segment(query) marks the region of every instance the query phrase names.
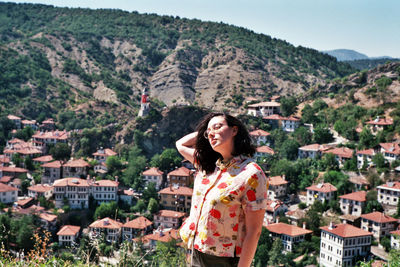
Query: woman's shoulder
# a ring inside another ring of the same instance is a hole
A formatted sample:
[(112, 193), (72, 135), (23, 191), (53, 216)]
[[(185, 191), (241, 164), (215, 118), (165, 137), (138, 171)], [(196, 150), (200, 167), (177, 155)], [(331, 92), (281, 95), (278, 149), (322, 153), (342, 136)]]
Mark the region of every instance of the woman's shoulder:
[(257, 164), (253, 158), (249, 158), (249, 156), (244, 162), (245, 167), (242, 169), (247, 170), (253, 173), (264, 173), (263, 169)]

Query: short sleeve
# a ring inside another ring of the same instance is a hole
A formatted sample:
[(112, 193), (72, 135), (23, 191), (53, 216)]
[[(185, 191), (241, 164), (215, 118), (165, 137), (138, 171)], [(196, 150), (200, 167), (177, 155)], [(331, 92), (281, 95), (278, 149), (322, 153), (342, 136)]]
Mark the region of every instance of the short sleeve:
[(252, 163), (251, 169), (252, 169), (246, 182), (244, 196), (243, 201), (247, 208), (253, 211), (255, 211), (267, 208), (267, 200), (268, 196), (267, 191), (268, 191), (267, 184), (267, 179), (262, 169), (256, 163)]

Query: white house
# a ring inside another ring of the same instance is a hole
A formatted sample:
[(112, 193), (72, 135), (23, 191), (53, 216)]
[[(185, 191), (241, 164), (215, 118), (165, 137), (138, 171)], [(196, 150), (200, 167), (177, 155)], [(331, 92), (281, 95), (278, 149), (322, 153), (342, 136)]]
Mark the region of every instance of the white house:
[(260, 146), (256, 148), (256, 153), (254, 155), (254, 159), (257, 160), (258, 160), (263, 157), (266, 157), (270, 155), (274, 155), (275, 154), (274, 150), (267, 146)]
[(374, 237), (379, 241), (381, 237), (389, 235), (391, 231), (394, 231), (397, 227), (398, 224), (396, 219), (384, 214), (385, 213), (379, 212), (374, 212), (370, 213), (361, 215), (362, 220), (361, 221), (361, 227), (362, 229), (372, 233)]
[[(370, 167), (374, 165), (372, 161), (372, 159), (376, 154), (374, 149), (367, 149), (365, 150), (361, 150), (356, 152), (357, 160), (357, 166), (359, 169), (361, 168), (366, 164), (367, 167)], [(365, 161), (366, 163), (364, 163)]]
[(41, 167), (43, 167), (44, 171), (42, 175), (42, 179), (41, 180), (43, 184), (50, 184), (50, 185), (54, 183), (54, 181), (60, 179), (62, 176), (62, 162), (60, 161), (52, 161), (54, 162), (50, 162), (42, 164)]
[(105, 149), (101, 148), (96, 151), (96, 152), (92, 154), (95, 157), (93, 158), (99, 162), (99, 163), (106, 162), (107, 158), (111, 156), (115, 156), (118, 154), (112, 150), (108, 148)]
[(274, 114), (278, 114), (280, 111), (280, 103), (276, 102), (263, 102), (259, 103), (248, 105), (248, 113), (246, 114), (259, 117), (263, 117), (268, 116)]
[(135, 237), (138, 235), (144, 235), (148, 233), (152, 228), (153, 222), (142, 216), (139, 217), (134, 219), (130, 221), (128, 220), (122, 227), (122, 237), (124, 241), (127, 240), (132, 241), (133, 237)]
[(249, 133), (251, 137), (252, 137), (254, 141), (257, 145), (257, 146), (264, 145), (269, 145), (268, 135), (269, 137), (270, 135), (271, 134), (263, 130), (259, 129), (256, 130), (252, 131)]
[(76, 209), (88, 208), (89, 204), (90, 184), (89, 186), (88, 180), (81, 179), (77, 178), (64, 178), (55, 181), (53, 185), (54, 189), (55, 203), (56, 208), (61, 208), (64, 204), (64, 199), (67, 200), (70, 207)]
[(305, 224), (303, 228), (294, 225), (283, 223), (273, 223), (275, 224), (264, 225), (264, 227), (268, 229), (274, 239), (276, 238), (280, 238), (283, 244), (284, 251), (289, 252), (293, 251), (293, 246), (296, 244), (301, 242), (305, 240), (305, 236), (312, 233), (312, 231), (310, 230), (305, 229)]
[(7, 204), (16, 202), (18, 197), (18, 189), (14, 187), (1, 183), (0, 184), (0, 199), (1, 203)]
[(396, 181), (397, 182), (388, 182), (385, 184), (381, 185), (377, 187), (378, 191), (378, 199), (377, 199), (379, 203), (393, 206), (397, 206), (399, 201), (400, 193), (400, 182)]
[(398, 230), (390, 232), (391, 236), (391, 248), (393, 249), (400, 250), (400, 230)]
[(303, 158), (310, 158), (314, 159), (320, 156), (321, 156), (321, 152), (327, 149), (328, 149), (328, 147), (324, 145), (318, 144), (312, 144), (304, 146), (298, 148), (298, 158), (302, 159)]
[(77, 239), (79, 235), (80, 230), (80, 226), (66, 225), (64, 225), (57, 233), (59, 244), (62, 246), (70, 247), (76, 244), (77, 243)]
[(281, 214), (284, 214), (288, 209), (287, 205), (285, 205), (282, 201), (278, 200), (267, 200), (267, 206), (266, 211), (264, 215), (264, 221), (267, 225), (268, 224), (272, 222), (275, 222), (277, 217)]
[(163, 179), (163, 172), (158, 169), (159, 168), (153, 167), (147, 170), (146, 170), (142, 173), (143, 179), (146, 184), (153, 183), (154, 183), (157, 190), (158, 190), (162, 187), (161, 186)]
[(53, 193), (53, 187), (48, 185), (47, 185), (37, 184), (39, 185), (35, 185), (28, 187), (28, 196), (36, 199), (42, 196), (43, 196), (47, 199), (49, 199), (52, 197)]
[(177, 229), (181, 226), (183, 219), (184, 218), (186, 214), (183, 212), (174, 211), (168, 210), (161, 210), (156, 214), (154, 216), (154, 225), (155, 227), (172, 228)]
[(121, 231), (123, 224), (110, 218), (107, 217), (96, 221), (89, 225), (89, 236), (92, 238), (100, 238), (101, 234), (104, 234), (105, 238), (108, 242), (119, 242), (121, 235)]
[(356, 192), (355, 192), (339, 196), (340, 200), (340, 206), (342, 213), (346, 215), (348, 214), (358, 216), (360, 216), (364, 207), (366, 204), (366, 191), (358, 191)]
[(395, 160), (399, 160), (400, 158), (400, 148), (399, 144), (395, 143), (380, 143), (381, 150), (380, 151), (383, 155), (386, 160), (391, 163), (392, 162)]
[(268, 199), (273, 200), (281, 198), (285, 196), (286, 196), (287, 187), (288, 185), (288, 181), (285, 180), (285, 176), (284, 175), (282, 176), (276, 176), (268, 177), (267, 180), (269, 185), (268, 190)]
[(117, 201), (118, 185), (120, 184), (116, 181), (108, 180), (97, 180), (99, 181), (94, 181), (89, 183), (90, 185), (91, 193), (94, 199), (99, 203), (115, 201)]
[(320, 265), (325, 267), (348, 266), (355, 266), (356, 262), (355, 261), (357, 256), (366, 257), (370, 251), (372, 238), (372, 234), (349, 224), (341, 224), (335, 225), (332, 223), (328, 226), (321, 227), (320, 259)]
[(336, 187), (329, 183), (318, 183), (320, 184), (310, 186), (306, 188), (307, 192), (307, 202), (306, 202), (308, 206), (313, 204), (315, 200), (319, 200), (322, 202), (328, 201), (335, 198), (335, 193), (338, 189)]

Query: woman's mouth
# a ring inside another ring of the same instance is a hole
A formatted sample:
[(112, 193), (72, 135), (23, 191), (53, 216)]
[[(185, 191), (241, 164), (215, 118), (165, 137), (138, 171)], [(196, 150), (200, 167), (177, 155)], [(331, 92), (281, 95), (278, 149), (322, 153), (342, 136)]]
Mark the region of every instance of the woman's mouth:
[(217, 140), (216, 139), (212, 139), (211, 138), (210, 143), (212, 146), (216, 144)]

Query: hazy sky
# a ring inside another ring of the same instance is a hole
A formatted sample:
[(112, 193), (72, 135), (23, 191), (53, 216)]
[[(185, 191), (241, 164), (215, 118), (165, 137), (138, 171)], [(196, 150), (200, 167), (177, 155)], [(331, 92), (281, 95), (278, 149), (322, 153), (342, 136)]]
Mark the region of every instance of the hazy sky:
[(371, 57), (382, 56), (388, 56), (400, 58), (400, 0), (228, 0), (119, 0), (39, 0), (35, 1), (25, 0), (23, 1), (11, 1), (21, 3), (25, 2), (49, 4), (62, 7), (107, 8), (120, 9), (142, 13), (155, 13), (161, 15), (171, 15), (208, 21), (223, 22), (247, 28), (259, 33), (263, 33), (279, 39), (283, 39), (296, 46), (300, 45), (320, 50), (328, 50), (344, 48), (352, 49)]

